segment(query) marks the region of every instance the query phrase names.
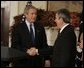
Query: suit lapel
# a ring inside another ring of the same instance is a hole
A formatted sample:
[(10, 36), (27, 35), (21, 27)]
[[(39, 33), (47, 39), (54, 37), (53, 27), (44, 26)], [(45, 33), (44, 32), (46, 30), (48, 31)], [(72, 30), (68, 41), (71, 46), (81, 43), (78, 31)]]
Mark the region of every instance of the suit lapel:
[(23, 34), (26, 39), (30, 41), (29, 39), (30, 39), (29, 29), (28, 28), (25, 22), (23, 22), (22, 25)]
[[(29, 29), (28, 28), (25, 22), (23, 22), (22, 25), (23, 29), (22, 29), (24, 33), (22, 34), (26, 35), (24, 36), (30, 39)], [(38, 40), (39, 34), (40, 34), (40, 30), (36, 23), (34, 23), (35, 33), (35, 42), (39, 41)]]
[(39, 36), (40, 31), (38, 26), (34, 23), (35, 33), (35, 41), (37, 41)]

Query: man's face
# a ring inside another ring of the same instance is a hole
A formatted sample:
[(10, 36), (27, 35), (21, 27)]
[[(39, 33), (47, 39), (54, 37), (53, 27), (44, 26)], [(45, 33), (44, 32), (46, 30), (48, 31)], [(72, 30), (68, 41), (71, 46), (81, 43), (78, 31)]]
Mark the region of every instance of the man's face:
[(29, 9), (27, 13), (25, 15), (27, 20), (31, 23), (35, 22), (37, 15), (37, 10), (35, 9)]
[(63, 23), (61, 22), (63, 22), (62, 18), (59, 18), (59, 16), (56, 12), (55, 19), (55, 21), (58, 28), (62, 28), (61, 27)]

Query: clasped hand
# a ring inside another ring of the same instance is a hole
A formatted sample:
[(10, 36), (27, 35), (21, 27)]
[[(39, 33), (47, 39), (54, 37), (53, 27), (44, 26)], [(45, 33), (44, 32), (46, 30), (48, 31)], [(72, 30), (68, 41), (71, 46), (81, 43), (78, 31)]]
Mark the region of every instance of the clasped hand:
[(27, 53), (31, 56), (39, 55), (38, 54), (38, 49), (34, 48), (36, 47), (31, 47), (31, 48), (27, 50)]

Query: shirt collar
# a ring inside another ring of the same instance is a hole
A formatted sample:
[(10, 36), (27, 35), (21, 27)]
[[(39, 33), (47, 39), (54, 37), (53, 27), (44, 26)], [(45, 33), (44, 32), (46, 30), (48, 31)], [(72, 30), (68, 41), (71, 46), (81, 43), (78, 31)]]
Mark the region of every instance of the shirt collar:
[(30, 24), (32, 24), (32, 28), (34, 29), (34, 23), (30, 23), (27, 19), (25, 21), (27, 26), (30, 32)]
[(31, 25), (29, 24), (32, 24), (33, 27), (34, 23), (31, 23), (26, 19), (25, 21), (28, 27), (29, 26)]

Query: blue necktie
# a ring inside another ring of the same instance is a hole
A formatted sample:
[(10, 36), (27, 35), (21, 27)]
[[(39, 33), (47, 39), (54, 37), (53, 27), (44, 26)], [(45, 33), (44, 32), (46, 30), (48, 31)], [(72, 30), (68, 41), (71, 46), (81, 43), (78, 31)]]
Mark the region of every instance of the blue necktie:
[(30, 24), (30, 31), (31, 43), (34, 43), (34, 35), (32, 27), (32, 24)]

